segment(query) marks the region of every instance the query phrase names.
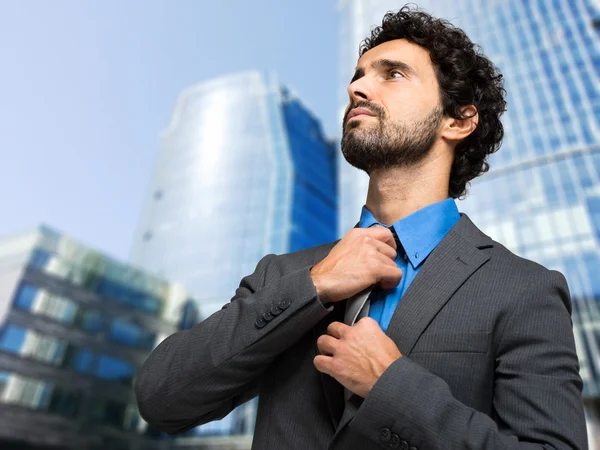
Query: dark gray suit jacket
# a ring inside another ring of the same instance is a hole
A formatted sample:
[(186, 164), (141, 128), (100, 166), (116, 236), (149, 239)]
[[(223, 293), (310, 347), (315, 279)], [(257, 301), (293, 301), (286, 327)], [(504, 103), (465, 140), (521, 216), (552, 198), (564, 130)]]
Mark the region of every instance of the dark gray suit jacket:
[(235, 407), (259, 394), (259, 404), (253, 449), (361, 450), (390, 448), (430, 450), (463, 449), (587, 449), (587, 440), (581, 393), (582, 385), (572, 329), (570, 296), (564, 276), (517, 256), (481, 232), (463, 213), (461, 219), (431, 253), (397, 307), (386, 333), (404, 354), (386, 370), (365, 400), (353, 394), (345, 404), (342, 385), (314, 369), (313, 358), (319, 353), (315, 342), (333, 320), (343, 321), (345, 301), (323, 307), (308, 270), (327, 255), (336, 242), (288, 254), (264, 256), (252, 274), (243, 278), (231, 302), (192, 329), (171, 335), (154, 350), (141, 369), (134, 385), (142, 417), (155, 427), (173, 434), (225, 416)]

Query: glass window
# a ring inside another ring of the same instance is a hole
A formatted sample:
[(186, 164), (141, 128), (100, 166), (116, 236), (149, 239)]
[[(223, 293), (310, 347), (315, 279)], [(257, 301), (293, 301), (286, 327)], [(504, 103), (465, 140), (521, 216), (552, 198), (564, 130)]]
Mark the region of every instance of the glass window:
[(154, 343), (155, 335), (149, 332), (138, 325), (130, 321), (122, 319), (116, 319), (111, 324), (109, 335), (110, 339), (129, 345), (142, 348), (151, 349)]
[(13, 353), (20, 353), (23, 346), (25, 342), (27, 331), (26, 329), (12, 324), (8, 324), (3, 330), (0, 336), (0, 349), (6, 351)]
[(96, 376), (103, 379), (120, 381), (127, 384), (132, 381), (134, 374), (134, 368), (132, 364), (123, 360), (106, 355), (100, 355), (95, 372)]
[(594, 184), (591, 176), (586, 165), (586, 163), (582, 154), (576, 154), (573, 159), (580, 183), (585, 188), (592, 186)]
[(15, 305), (20, 308), (27, 310), (35, 314), (42, 315), (64, 323), (72, 323), (79, 308), (76, 303), (67, 298), (58, 296), (51, 293), (46, 290), (38, 288), (27, 283), (23, 283), (20, 287), (15, 298)]
[(133, 405), (115, 401), (93, 398), (90, 402), (88, 410), (88, 417), (90, 421), (113, 426), (123, 430), (134, 430), (137, 426), (139, 418), (139, 414), (137, 408)]
[(30, 261), (30, 265), (40, 269), (44, 269), (51, 257), (50, 253), (44, 250), (40, 249), (35, 249), (32, 254)]
[(94, 363), (94, 353), (88, 349), (83, 349), (74, 347), (70, 345), (66, 352), (63, 367), (67, 367), (72, 369), (80, 373), (92, 373), (94, 369), (93, 365)]
[(15, 296), (14, 303), (17, 307), (27, 310), (31, 310), (38, 292), (38, 288), (28, 283), (21, 283), (17, 292)]
[(587, 282), (588, 281), (592, 287), (593, 292), (589, 294), (596, 296), (600, 296), (600, 277), (597, 276), (600, 272), (600, 259), (596, 254), (588, 253), (583, 256), (588, 278)]
[(70, 391), (63, 388), (55, 388), (51, 394), (48, 406), (48, 412), (55, 413), (68, 417), (75, 417), (78, 412), (82, 397), (81, 391)]
[(66, 342), (53, 337), (40, 334), (15, 325), (10, 324), (4, 329), (0, 338), (0, 349), (12, 353), (37, 360), (43, 362), (56, 365), (61, 363), (66, 349)]
[(77, 320), (78, 325), (84, 330), (89, 332), (94, 333), (101, 331), (104, 327), (104, 320), (100, 312), (92, 310), (83, 310)]
[(0, 402), (23, 406), (33, 409), (40, 409), (44, 410), (48, 406), (53, 387), (51, 384), (14, 374), (4, 372), (0, 377), (3, 382), (0, 386), (3, 386), (0, 398)]

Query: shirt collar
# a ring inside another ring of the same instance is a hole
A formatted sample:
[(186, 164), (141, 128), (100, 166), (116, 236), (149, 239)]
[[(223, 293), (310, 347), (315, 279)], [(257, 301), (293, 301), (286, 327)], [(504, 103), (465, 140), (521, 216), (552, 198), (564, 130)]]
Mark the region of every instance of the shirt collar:
[[(416, 269), (428, 256), (460, 218), (460, 214), (453, 198), (449, 198), (427, 206), (392, 224), (395, 231), (407, 254), (412, 266)], [(385, 225), (377, 221), (365, 205), (362, 209), (358, 227), (367, 228), (375, 224)]]

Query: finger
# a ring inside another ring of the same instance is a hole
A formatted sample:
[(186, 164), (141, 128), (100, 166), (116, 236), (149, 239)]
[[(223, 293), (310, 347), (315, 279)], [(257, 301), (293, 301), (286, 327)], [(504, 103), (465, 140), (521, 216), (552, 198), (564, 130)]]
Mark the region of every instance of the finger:
[(318, 355), (313, 359), (313, 363), (315, 367), (319, 372), (331, 375), (331, 367), (332, 357), (323, 355)]
[(335, 321), (337, 322), (332, 322), (327, 328), (327, 334), (335, 338), (340, 339), (345, 331), (351, 327), (343, 323), (339, 322)]
[(317, 345), (319, 350), (323, 355), (332, 356), (334, 355), (337, 347), (338, 339), (328, 335), (321, 335), (317, 340)]
[(383, 254), (378, 252), (376, 257), (377, 261), (378, 261), (387, 266), (396, 267), (397, 267), (397, 264), (394, 259), (391, 259), (387, 256)]
[(392, 267), (387, 265), (382, 267), (382, 271), (381, 276), (379, 280), (379, 284), (381, 289), (390, 289), (394, 288), (398, 286), (402, 278), (403, 274), (402, 270), (397, 267), (398, 266)]
[(377, 226), (374, 226), (363, 230), (365, 233), (386, 244), (393, 248), (396, 251), (397, 247), (393, 234), (389, 228)]
[(396, 249), (392, 247), (388, 244), (376, 239), (373, 242), (377, 250), (384, 255), (390, 259), (393, 260), (397, 257), (397, 253)]

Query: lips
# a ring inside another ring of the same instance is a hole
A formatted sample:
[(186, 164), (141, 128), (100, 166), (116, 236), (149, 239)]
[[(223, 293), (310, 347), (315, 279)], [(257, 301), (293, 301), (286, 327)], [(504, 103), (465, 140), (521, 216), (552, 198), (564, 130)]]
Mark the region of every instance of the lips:
[(361, 116), (362, 115), (374, 117), (375, 115), (368, 109), (363, 107), (359, 107), (351, 110), (348, 115), (347, 120), (348, 121), (357, 116)]

